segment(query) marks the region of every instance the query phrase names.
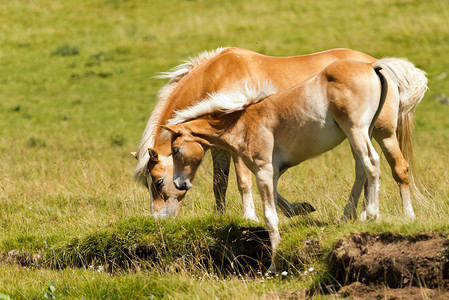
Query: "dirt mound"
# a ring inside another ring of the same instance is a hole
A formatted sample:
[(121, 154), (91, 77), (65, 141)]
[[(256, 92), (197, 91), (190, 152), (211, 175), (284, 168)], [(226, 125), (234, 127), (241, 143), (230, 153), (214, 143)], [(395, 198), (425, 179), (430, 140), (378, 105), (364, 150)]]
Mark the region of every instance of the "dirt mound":
[(346, 239), (338, 241), (329, 255), (329, 270), (332, 276), (342, 285), (358, 282), (368, 285), (373, 284), (381, 284), (391, 288), (398, 288), (408, 286), (413, 286), (435, 288), (446, 286), (449, 280), (448, 242), (445, 236), (434, 234), (424, 234), (413, 237), (406, 237), (390, 235), (359, 233)]
[(338, 293), (338, 298), (347, 298), (356, 300), (360, 299), (392, 299), (416, 300), (427, 299), (449, 299), (449, 291), (441, 289), (433, 289), (411, 286), (405, 288), (397, 289), (381, 286), (368, 286), (359, 282), (355, 282), (340, 289)]

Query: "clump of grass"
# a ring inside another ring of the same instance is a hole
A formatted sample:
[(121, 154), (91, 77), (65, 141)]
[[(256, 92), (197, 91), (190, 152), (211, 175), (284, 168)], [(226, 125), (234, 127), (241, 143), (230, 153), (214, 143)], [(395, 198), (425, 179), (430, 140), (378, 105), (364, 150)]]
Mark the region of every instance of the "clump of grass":
[(95, 54), (92, 54), (89, 58), (85, 65), (88, 67), (95, 66), (99, 66), (105, 61), (109, 61), (113, 60), (113, 54), (109, 52), (104, 52), (102, 51)]
[(171, 268), (189, 270), (200, 268), (221, 274), (228, 274), (232, 272), (248, 272), (256, 269), (267, 268), (270, 261), (268, 233), (262, 227), (251, 227), (239, 225), (236, 219), (231, 220), (221, 217), (213, 217), (202, 219), (193, 219), (181, 222), (172, 220), (160, 222), (150, 219), (135, 218), (123, 221), (110, 228), (101, 230), (86, 236), (76, 237), (53, 246), (43, 252), (44, 260), (48, 266), (59, 269), (69, 267), (83, 267), (100, 266), (106, 270), (111, 271), (134, 269), (142, 267), (142, 263), (154, 265), (164, 268)]
[(62, 57), (69, 56), (74, 56), (79, 54), (80, 52), (80, 47), (78, 46), (74, 46), (66, 44), (64, 44), (56, 49), (50, 54), (53, 56), (64, 56)]
[(46, 147), (46, 141), (42, 139), (33, 137), (30, 137), (26, 143), (26, 146), (36, 148), (42, 148)]
[(23, 109), (22, 105), (19, 104), (15, 106), (10, 110), (14, 112), (19, 112)]

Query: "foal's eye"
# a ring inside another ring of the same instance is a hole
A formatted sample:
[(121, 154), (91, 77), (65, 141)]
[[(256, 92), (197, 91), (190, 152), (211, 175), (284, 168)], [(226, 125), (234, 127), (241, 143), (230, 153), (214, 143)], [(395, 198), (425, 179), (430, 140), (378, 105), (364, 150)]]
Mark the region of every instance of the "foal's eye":
[(172, 150), (172, 154), (173, 156), (179, 153), (179, 147), (174, 147)]

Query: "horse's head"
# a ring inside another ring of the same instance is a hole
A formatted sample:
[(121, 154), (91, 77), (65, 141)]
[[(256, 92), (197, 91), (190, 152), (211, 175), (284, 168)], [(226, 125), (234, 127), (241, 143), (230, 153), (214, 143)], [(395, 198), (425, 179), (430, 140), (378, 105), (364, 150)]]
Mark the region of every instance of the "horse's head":
[(186, 191), (177, 189), (173, 183), (172, 175), (173, 173), (173, 162), (170, 156), (165, 156), (160, 154), (154, 149), (148, 148), (149, 160), (145, 170), (146, 182), (145, 184), (149, 191), (151, 200), (152, 214), (154, 218), (175, 218), (178, 214), (182, 206), (182, 203), (186, 193)]
[(182, 126), (173, 126), (163, 127), (172, 134), (171, 139), (171, 147), (173, 163), (173, 182), (177, 189), (185, 191), (189, 190), (192, 186), (192, 182), (199, 166), (203, 158), (206, 149), (211, 145), (206, 140), (194, 135), (188, 130)]

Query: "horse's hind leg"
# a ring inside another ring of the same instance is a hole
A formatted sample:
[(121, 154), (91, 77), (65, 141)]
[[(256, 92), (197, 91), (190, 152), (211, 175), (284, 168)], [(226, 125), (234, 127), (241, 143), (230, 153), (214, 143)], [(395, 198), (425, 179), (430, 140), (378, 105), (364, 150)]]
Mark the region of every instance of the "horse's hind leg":
[(216, 211), (220, 213), (224, 213), (225, 209), (225, 198), (226, 192), (228, 185), (228, 178), (230, 166), (230, 162), (231, 158), (230, 154), (226, 151), (221, 150), (212, 148), (211, 151), (213, 162), (213, 189), (216, 202)]
[(398, 141), (395, 133), (393, 133), (389, 136), (385, 137), (375, 137), (382, 149), (391, 168), (393, 177), (397, 183), (400, 189), (403, 206), (403, 212), (405, 216), (411, 219), (415, 219), (415, 214), (412, 206), (410, 189), (408, 169), (408, 163), (404, 158), (399, 146), (399, 142)]

